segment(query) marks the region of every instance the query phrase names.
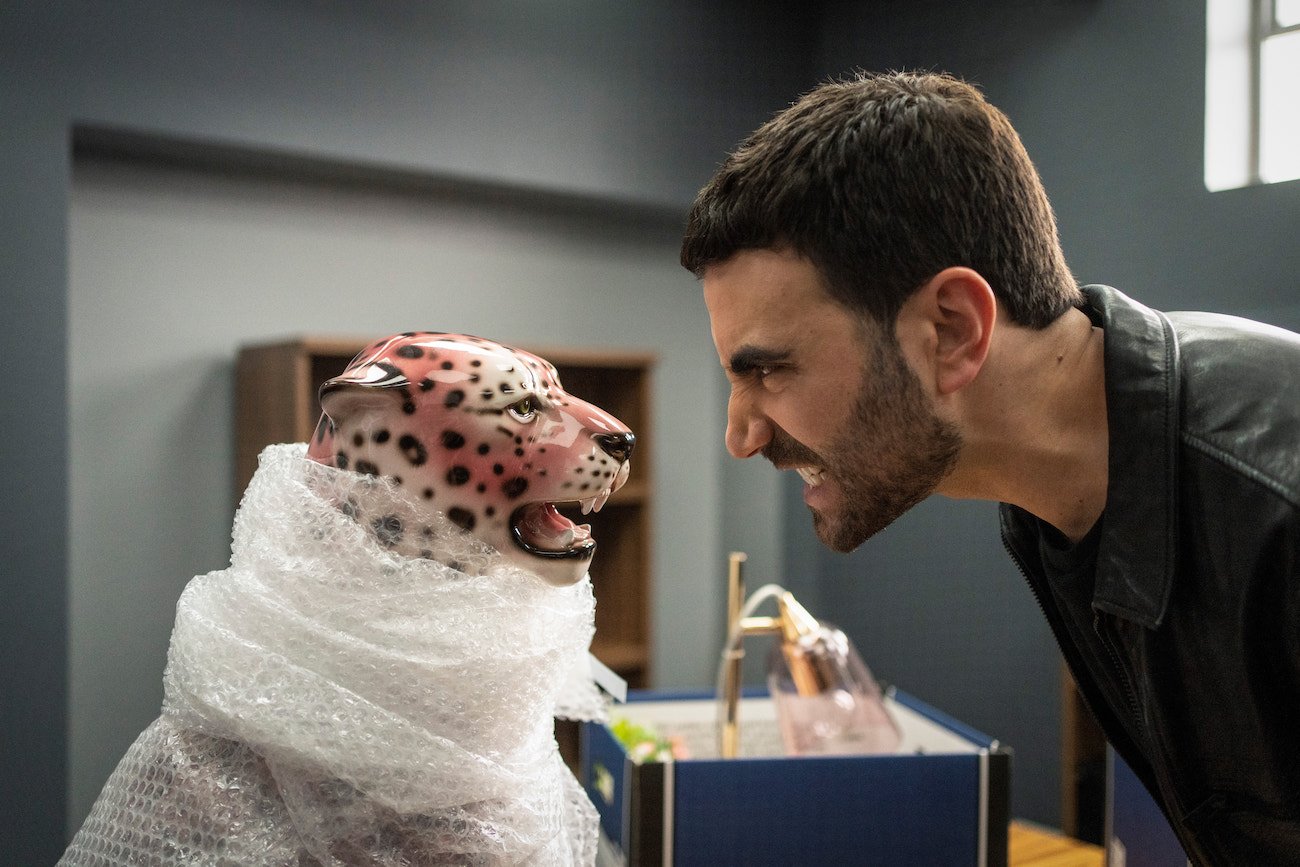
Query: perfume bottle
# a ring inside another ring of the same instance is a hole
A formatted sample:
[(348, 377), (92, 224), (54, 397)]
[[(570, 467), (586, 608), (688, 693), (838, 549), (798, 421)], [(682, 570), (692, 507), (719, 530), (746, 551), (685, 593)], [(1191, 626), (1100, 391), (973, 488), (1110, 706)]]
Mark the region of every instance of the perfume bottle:
[(780, 633), (768, 659), (768, 683), (787, 755), (834, 755), (891, 753), (897, 749), (902, 736), (884, 705), (879, 687), (845, 633), (830, 623), (817, 620), (786, 591), (778, 597)]

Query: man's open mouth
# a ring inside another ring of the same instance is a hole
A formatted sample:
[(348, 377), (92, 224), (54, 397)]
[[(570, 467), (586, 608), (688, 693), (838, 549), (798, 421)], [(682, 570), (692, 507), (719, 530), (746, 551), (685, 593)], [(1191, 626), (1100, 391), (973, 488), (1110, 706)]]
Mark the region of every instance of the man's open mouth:
[(591, 497), (574, 501), (543, 501), (526, 504), (516, 509), (510, 517), (511, 532), (517, 545), (531, 555), (551, 559), (591, 559), (596, 548), (596, 542), (591, 537), (590, 524), (576, 524), (559, 512), (556, 502), (578, 502), (583, 515), (600, 511), (610, 495), (621, 487), (628, 477), (629, 464), (625, 462), (606, 489)]
[(799, 467), (795, 470), (809, 486), (815, 487), (821, 485), (825, 478), (825, 470), (817, 467)]

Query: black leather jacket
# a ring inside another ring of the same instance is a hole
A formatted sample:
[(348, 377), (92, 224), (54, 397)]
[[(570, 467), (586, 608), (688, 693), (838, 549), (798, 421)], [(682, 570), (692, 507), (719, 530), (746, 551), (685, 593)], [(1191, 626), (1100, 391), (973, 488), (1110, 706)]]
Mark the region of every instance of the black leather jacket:
[(1036, 518), (1004, 503), (1001, 510), (1002, 536), (1042, 605), (1082, 694), (1110, 740), (1160, 803), (1193, 862), (1216, 865), (1300, 865), (1300, 335), (1232, 317), (1195, 313), (1161, 314), (1108, 287), (1089, 286), (1087, 312), (1105, 332), (1106, 393), (1110, 441), (1107, 501), (1098, 536), (1093, 584), (1071, 593), (1046, 580)]

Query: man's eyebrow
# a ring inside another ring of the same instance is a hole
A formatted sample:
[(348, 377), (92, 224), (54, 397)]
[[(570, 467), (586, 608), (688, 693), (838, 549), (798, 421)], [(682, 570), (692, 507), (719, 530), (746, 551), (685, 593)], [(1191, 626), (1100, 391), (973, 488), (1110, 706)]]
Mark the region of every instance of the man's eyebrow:
[(735, 375), (743, 375), (761, 367), (771, 366), (788, 360), (791, 354), (789, 350), (778, 350), (746, 345), (738, 348), (731, 356), (729, 362), (729, 370)]

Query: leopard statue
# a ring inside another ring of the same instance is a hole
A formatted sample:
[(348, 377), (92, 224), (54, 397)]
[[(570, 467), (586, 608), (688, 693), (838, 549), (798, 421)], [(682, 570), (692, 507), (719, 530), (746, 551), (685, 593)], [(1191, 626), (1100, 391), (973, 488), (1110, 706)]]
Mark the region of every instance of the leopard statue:
[(533, 354), (465, 334), (408, 332), (374, 342), (319, 390), (323, 414), (310, 442), (267, 446), (235, 516), (230, 567), (192, 578), (181, 595), (168, 653), (162, 713), (127, 750), (59, 864), (64, 865), (160, 864), (330, 865), (591, 865), (596, 857), (598, 818), (594, 807), (559, 755), (553, 718), (599, 719), (605, 710), (586, 660), (594, 629), (594, 596), (587, 572), (597, 546), (589, 528), (562, 515), (556, 505), (592, 513), (627, 482), (635, 436), (611, 414), (564, 391), (553, 365)]
[[(406, 333), (380, 341), (364, 349), (339, 376), (325, 382), (319, 391), (323, 412), (307, 454), (310, 458), (339, 468), (387, 478), (413, 492), (424, 504), (551, 583), (568, 584), (581, 578), (597, 547), (587, 524), (576, 525), (558, 512), (556, 503), (580, 503), (583, 514), (599, 510), (628, 477), (634, 434), (605, 411), (564, 391), (554, 366), (536, 355), (481, 338), (458, 334)], [(418, 555), (427, 551), (419, 536), (393, 515), (368, 516), (373, 530), (393, 545)]]

